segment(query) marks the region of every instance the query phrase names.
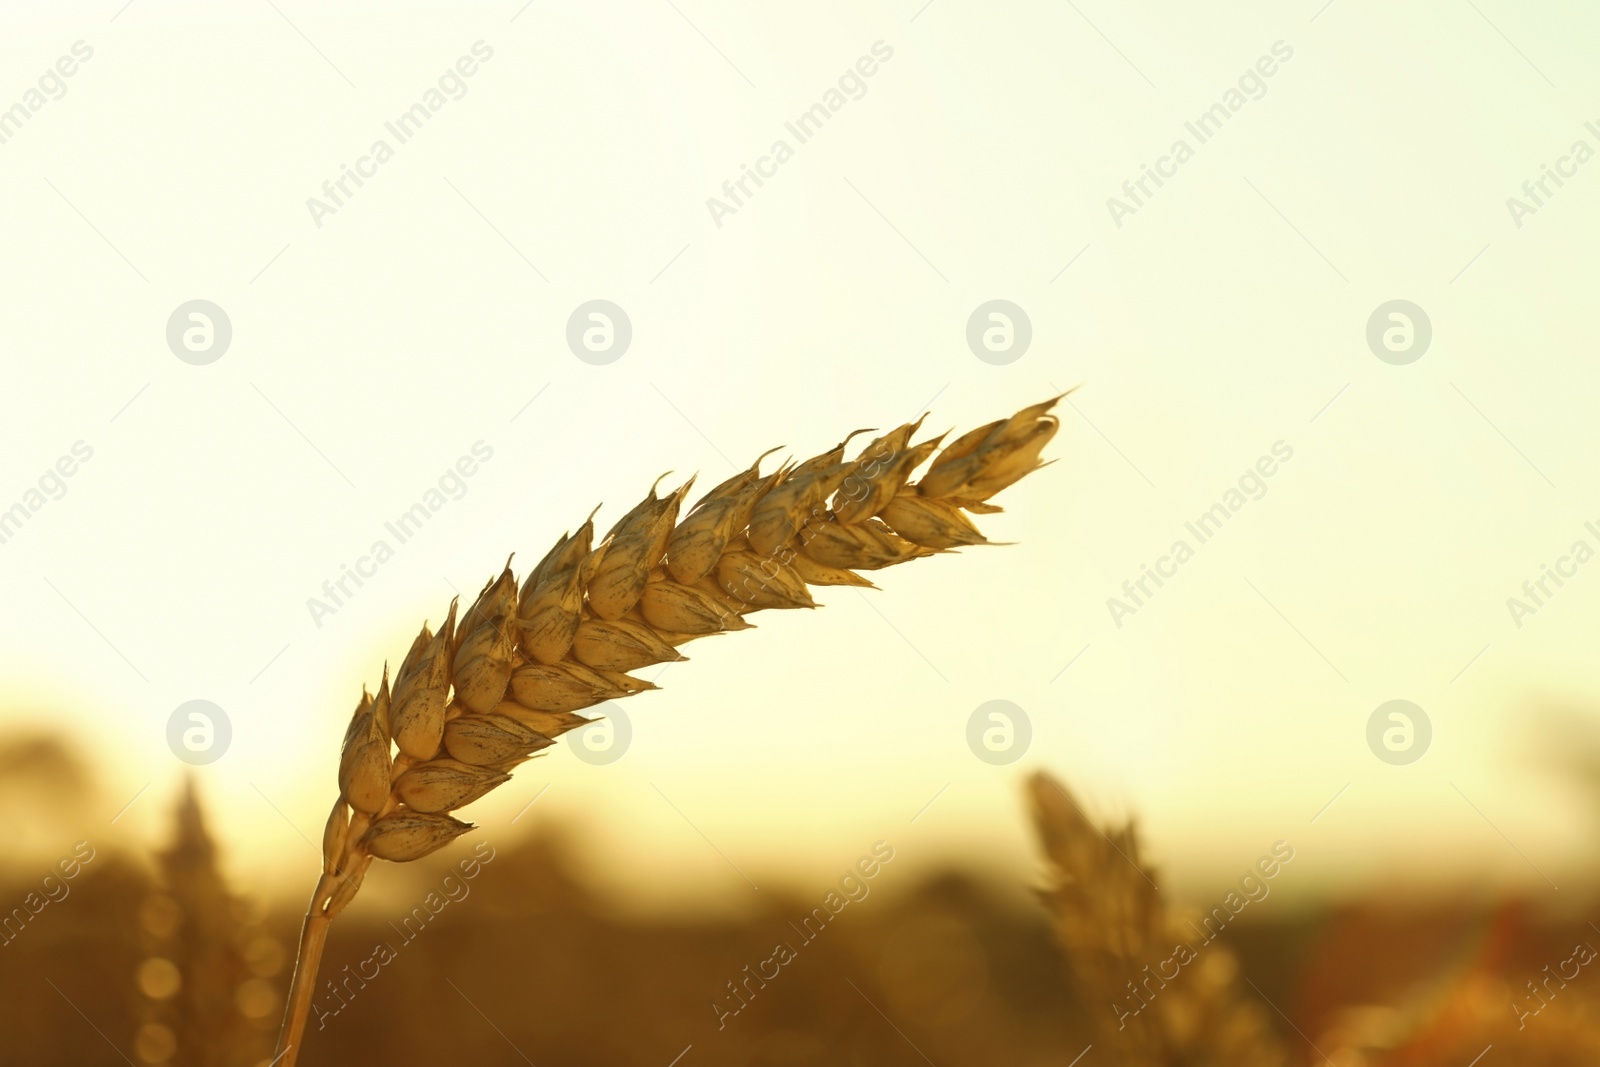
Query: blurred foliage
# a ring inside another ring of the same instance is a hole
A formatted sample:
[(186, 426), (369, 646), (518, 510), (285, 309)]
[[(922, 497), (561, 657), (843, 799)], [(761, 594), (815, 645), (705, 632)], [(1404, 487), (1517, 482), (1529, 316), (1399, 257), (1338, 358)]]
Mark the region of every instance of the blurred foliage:
[(72, 835), (83, 822), (96, 793), (96, 784), (92, 769), (75, 746), (56, 734), (30, 731), (0, 736), (0, 810), (12, 816), (0, 821), (0, 853), (14, 860), (23, 855), (36, 856), (57, 851), (62, 840), (75, 840)]

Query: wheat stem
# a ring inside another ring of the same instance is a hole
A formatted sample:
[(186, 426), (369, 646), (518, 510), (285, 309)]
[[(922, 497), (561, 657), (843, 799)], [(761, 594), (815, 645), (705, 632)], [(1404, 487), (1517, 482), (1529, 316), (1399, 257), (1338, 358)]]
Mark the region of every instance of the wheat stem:
[(297, 1059), (315, 990), (315, 984), (331, 921), (323, 906), (334, 888), (334, 876), (324, 874), (319, 881), (307, 911), (297, 952), (295, 967), (274, 1062), (279, 1067), (293, 1067)]

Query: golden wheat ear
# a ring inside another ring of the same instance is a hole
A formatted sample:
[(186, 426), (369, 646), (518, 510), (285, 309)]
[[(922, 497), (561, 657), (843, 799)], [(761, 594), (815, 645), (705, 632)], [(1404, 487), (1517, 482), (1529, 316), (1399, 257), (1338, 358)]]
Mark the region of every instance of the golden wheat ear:
[[(423, 626), (390, 684), (387, 671), (375, 696), (363, 690), (341, 747), (338, 796), (323, 834), (324, 867), (309, 908), (277, 1053), (283, 1067), (294, 1067), (328, 924), (354, 898), (373, 859), (407, 861), (426, 856), (472, 828), (450, 814), (508, 780), (510, 770), (587, 720), (577, 711), (656, 687), (627, 673), (660, 662), (683, 659), (678, 647), (693, 639), (752, 627), (745, 616), (763, 609), (815, 607), (810, 585), (872, 585), (860, 573), (986, 540), (967, 516), (999, 510), (985, 501), (1041, 466), (1040, 453), (1059, 428), (1053, 398), (964, 434), (940, 449), (944, 436), (913, 444), (921, 419), (880, 435), (849, 460), (844, 454), (851, 438), (810, 459), (760, 474), (761, 461), (710, 490), (678, 521), (693, 478), (661, 496), (654, 489), (595, 544), (593, 518), (558, 540), (519, 586), (509, 565), (487, 584), (457, 624), (454, 602), (437, 633)], [(932, 460), (919, 482), (911, 476)]]
[(1288, 1057), (1269, 1025), (1265, 1009), (1244, 990), (1235, 957), (1221, 944), (1204, 940), (1195, 927), (1171, 913), (1150, 869), (1142, 863), (1134, 825), (1101, 828), (1087, 818), (1060, 781), (1042, 772), (1030, 778), (1027, 788), (1036, 829), (1048, 864), (1050, 882), (1041, 892), (1088, 1014), (1097, 1024), (1096, 1042), (1125, 1067), (1283, 1067)]

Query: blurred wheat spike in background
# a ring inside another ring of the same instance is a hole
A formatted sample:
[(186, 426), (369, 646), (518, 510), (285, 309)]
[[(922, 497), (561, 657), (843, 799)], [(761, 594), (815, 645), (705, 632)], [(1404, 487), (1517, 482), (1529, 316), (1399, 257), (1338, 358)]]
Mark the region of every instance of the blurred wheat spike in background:
[[(693, 478), (663, 497), (652, 491), (595, 545), (593, 518), (558, 541), (520, 585), (509, 566), (487, 584), (458, 624), (454, 602), (437, 633), (423, 627), (390, 683), (386, 672), (375, 696), (364, 691), (345, 736), (339, 770), (340, 793), (324, 831), (324, 873), (314, 893), (278, 1050), (293, 1067), (327, 924), (354, 897), (373, 858), (407, 862), (425, 856), (472, 828), (449, 814), (505, 782), (512, 769), (587, 720), (577, 711), (656, 687), (626, 672), (683, 657), (677, 647), (697, 638), (750, 627), (744, 616), (762, 609), (815, 608), (809, 585), (873, 585), (859, 573), (986, 541), (967, 515), (999, 512), (989, 498), (1044, 464), (1039, 456), (1060, 425), (1050, 411), (1059, 396), (968, 432), (938, 451), (944, 435), (912, 445), (921, 418), (876, 438), (851, 460), (844, 453), (855, 433), (822, 454), (760, 474), (761, 460), (710, 490), (677, 522)], [(927, 472), (913, 484), (911, 474), (931, 459)]]
[(1031, 778), (1028, 788), (1036, 825), (1053, 879), (1043, 892), (1082, 998), (1101, 1035), (1098, 1042), (1123, 1067), (1282, 1067), (1288, 1061), (1259, 1005), (1245, 998), (1234, 957), (1220, 944), (1202, 945), (1174, 980), (1163, 980), (1158, 970), (1174, 957), (1175, 946), (1195, 941), (1193, 931), (1179, 928), (1149, 870), (1141, 864), (1134, 826), (1099, 828), (1087, 818), (1057, 779), (1042, 773)]
[(140, 940), (146, 954), (137, 971), (136, 982), (143, 999), (145, 1020), (135, 1037), (135, 1050), (141, 1062), (179, 1067), (250, 1067), (268, 1060), (271, 1021), (279, 1005), (278, 993), (267, 979), (282, 967), (283, 948), (265, 932), (247, 904), (230, 893), (219, 870), (214, 842), (206, 828), (198, 795), (190, 778), (176, 808), (174, 842), (160, 857), (161, 886), (139, 904)]

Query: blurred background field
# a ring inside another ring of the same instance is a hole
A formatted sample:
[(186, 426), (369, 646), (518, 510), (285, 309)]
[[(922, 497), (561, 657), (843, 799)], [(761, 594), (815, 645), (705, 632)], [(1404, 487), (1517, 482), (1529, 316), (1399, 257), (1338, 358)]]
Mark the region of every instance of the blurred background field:
[[(1076, 989), (1035, 889), (1045, 874), (1021, 885), (972, 862), (924, 872), (891, 861), (851, 885), (851, 898), (824, 927), (811, 917), (848, 866), (762, 886), (750, 908), (652, 906), (648, 884), (621, 899), (589, 878), (571, 826), (530, 817), (512, 832), (472, 835), (421, 863), (387, 867), (334, 929), (304, 1063), (662, 1065), (671, 1062), (735, 1065), (913, 1064), (1069, 1067), (1093, 1043), (1110, 1007)], [(95, 833), (71, 799), (92, 792), (93, 768), (59, 739), (33, 733), (0, 745), (0, 787), (8, 812), (0, 901), (20, 905), (30, 896), (57, 895), (25, 924), (13, 918), (0, 957), (0, 1065), (154, 1064), (253, 1067), (270, 1059), (303, 901), (229, 882), (222, 872), (242, 844), (217, 842), (194, 780), (140, 801), (158, 810), (165, 828), (149, 850), (100, 844), (70, 877), (45, 882), (46, 862), (19, 862), (23, 833)], [(1500, 1063), (1590, 1064), (1570, 1030), (1592, 1041), (1600, 985), (1587, 971), (1549, 996), (1553, 1004), (1518, 1031), (1515, 1004), (1540, 1005), (1523, 983), (1544, 981), (1581, 943), (1600, 944), (1594, 883), (1563, 885), (1563, 906), (1466, 883), (1422, 893), (1400, 882), (1381, 894), (1294, 904), (1275, 892), (1260, 899), (1218, 939), (1232, 956), (1204, 962), (1247, 990), (1292, 1064), (1447, 1064), (1454, 1045), (1486, 1032)], [(770, 982), (746, 982), (780, 942), (796, 951)], [(1573, 1058), (1542, 1058), (1533, 1042), (1559, 1036)], [(1122, 1063), (1102, 1043), (1080, 1062)], [(1213, 898), (1178, 901), (1197, 912), (1222, 899), (1223, 885)], [(313, 870), (311, 851), (286, 862)], [(462, 859), (486, 860), (464, 877)], [(1292, 880), (1292, 863), (1271, 884)]]

